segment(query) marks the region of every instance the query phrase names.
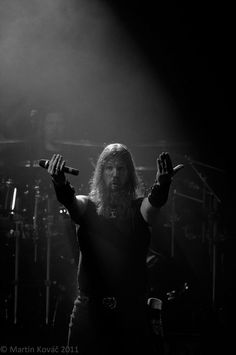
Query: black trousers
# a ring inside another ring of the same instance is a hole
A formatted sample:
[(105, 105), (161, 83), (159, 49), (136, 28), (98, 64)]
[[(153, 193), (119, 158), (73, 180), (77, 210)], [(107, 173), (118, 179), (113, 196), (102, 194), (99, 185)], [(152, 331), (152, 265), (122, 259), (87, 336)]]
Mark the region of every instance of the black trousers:
[(154, 346), (152, 342), (152, 338), (149, 325), (147, 307), (145, 301), (132, 299), (132, 302), (126, 299), (124, 300), (115, 299), (110, 302), (105, 299), (92, 299), (88, 297), (80, 297), (79, 295), (74, 304), (73, 310), (71, 314), (68, 335), (68, 346), (77, 350), (80, 355), (108, 355), (137, 354), (142, 353), (146, 355), (152, 355), (157, 354)]

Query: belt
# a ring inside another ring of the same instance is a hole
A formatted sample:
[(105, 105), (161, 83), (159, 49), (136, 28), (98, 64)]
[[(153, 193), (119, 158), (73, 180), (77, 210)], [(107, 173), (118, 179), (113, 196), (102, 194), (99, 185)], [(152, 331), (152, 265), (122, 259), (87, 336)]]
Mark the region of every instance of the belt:
[(118, 298), (114, 296), (89, 296), (80, 291), (74, 303), (75, 307), (76, 306), (82, 303), (82, 304), (97, 303), (103, 305), (105, 309), (113, 309), (117, 308)]
[(76, 306), (80, 304), (92, 304), (101, 305), (106, 309), (115, 309), (120, 305), (122, 308), (124, 305), (127, 306), (127, 301), (130, 305), (130, 302), (134, 304), (146, 304), (146, 300), (145, 297), (141, 296), (123, 295), (93, 295), (95, 294), (89, 295), (84, 292), (85, 291), (78, 290), (78, 295), (74, 303), (75, 307)]
[(99, 304), (103, 306), (105, 310), (113, 310), (117, 308), (117, 298), (113, 296), (105, 297), (100, 297), (88, 296), (81, 292), (80, 291), (74, 303), (74, 306), (72, 312), (70, 316), (69, 328), (73, 327), (74, 321), (74, 320), (79, 309), (78, 306), (82, 304), (85, 305), (93, 303)]

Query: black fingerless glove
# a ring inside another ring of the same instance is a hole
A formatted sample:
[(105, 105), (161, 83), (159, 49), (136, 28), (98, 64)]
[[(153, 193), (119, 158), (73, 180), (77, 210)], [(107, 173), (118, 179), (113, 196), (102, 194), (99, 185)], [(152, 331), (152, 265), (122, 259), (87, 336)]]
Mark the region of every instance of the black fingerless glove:
[(72, 203), (75, 197), (75, 190), (73, 186), (71, 185), (69, 181), (66, 181), (65, 184), (56, 184), (54, 180), (52, 180), (54, 185), (55, 190), (58, 201), (64, 205), (66, 207), (70, 206)]
[(167, 201), (170, 187), (171, 181), (171, 179), (169, 182), (165, 182), (165, 183), (161, 185), (155, 181), (155, 182), (151, 188), (151, 190), (149, 194), (148, 195), (148, 199), (150, 203), (153, 207), (159, 208), (163, 206)]

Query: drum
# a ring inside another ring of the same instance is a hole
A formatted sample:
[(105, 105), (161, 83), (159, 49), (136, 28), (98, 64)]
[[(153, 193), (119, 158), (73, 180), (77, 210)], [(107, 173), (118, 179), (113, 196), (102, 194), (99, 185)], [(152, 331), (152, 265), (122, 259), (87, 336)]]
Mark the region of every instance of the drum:
[(12, 178), (3, 178), (2, 176), (0, 183), (0, 215), (4, 217), (7, 217), (17, 209), (18, 197), (18, 188), (15, 182)]

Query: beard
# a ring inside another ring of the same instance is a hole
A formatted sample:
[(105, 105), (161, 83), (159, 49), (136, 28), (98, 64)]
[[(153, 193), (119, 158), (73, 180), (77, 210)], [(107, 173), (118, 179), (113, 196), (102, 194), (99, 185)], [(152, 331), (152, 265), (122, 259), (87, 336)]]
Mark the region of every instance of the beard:
[(115, 217), (123, 219), (128, 217), (130, 213), (131, 204), (132, 200), (130, 193), (125, 189), (117, 188), (118, 189), (109, 188), (105, 191), (104, 191), (102, 200), (99, 207), (99, 214), (101, 214), (108, 218), (112, 216), (112, 217), (116, 216)]

